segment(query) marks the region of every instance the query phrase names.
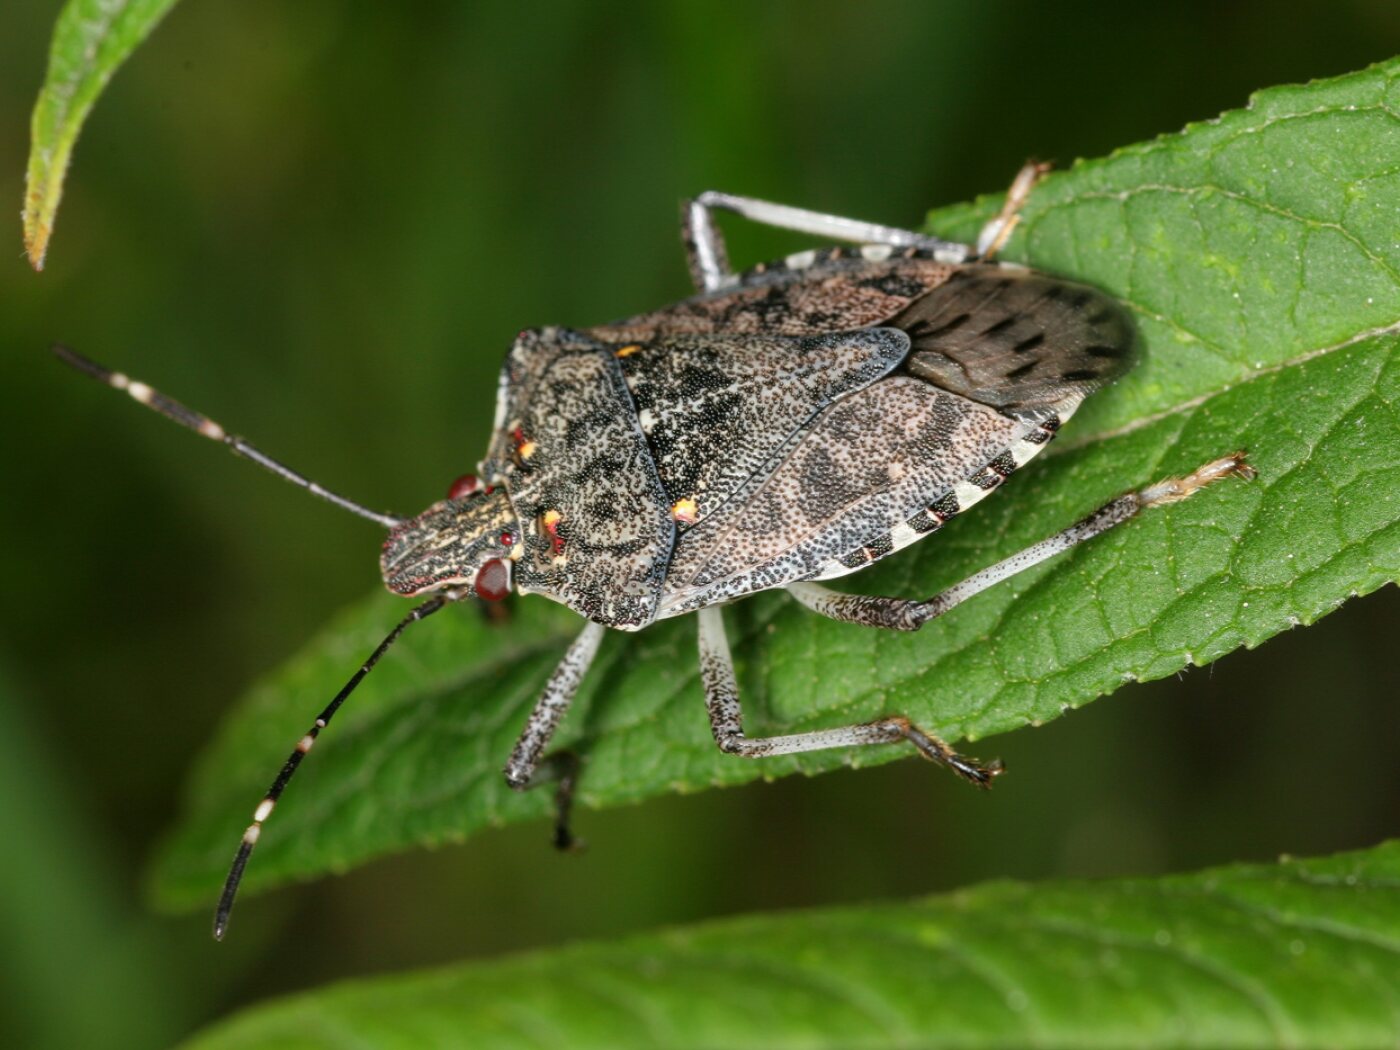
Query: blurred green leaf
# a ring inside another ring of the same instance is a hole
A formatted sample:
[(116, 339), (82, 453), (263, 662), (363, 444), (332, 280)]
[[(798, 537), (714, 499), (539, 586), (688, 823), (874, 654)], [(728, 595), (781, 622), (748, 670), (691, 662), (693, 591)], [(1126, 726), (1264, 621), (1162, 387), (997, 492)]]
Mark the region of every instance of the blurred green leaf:
[(69, 0), (59, 15), (51, 45), (48, 71), (32, 116), (31, 142), (23, 220), (26, 251), (33, 268), (42, 270), (73, 147), (92, 106), (112, 76), (136, 46), (144, 40), (174, 4), (176, 0)]
[[(1182, 504), (1160, 510), (978, 597), (913, 637), (820, 620), (778, 594), (760, 595), (727, 611), (751, 733), (789, 732), (865, 720), (899, 710), (949, 739), (974, 738), (1052, 719), (1132, 680), (1165, 677), (1321, 616), (1348, 598), (1400, 578), (1400, 275), (1399, 61), (1347, 77), (1259, 93), (1249, 108), (1051, 177), (1035, 194), (1008, 254), (1112, 290), (1133, 307), (1143, 332), (1146, 361), (1087, 406), (1047, 456), (1017, 475), (1003, 493), (925, 542), (848, 582), (849, 590), (925, 596), (1073, 521), (1118, 494), (1244, 446), (1262, 475), (1255, 484), (1223, 483)], [(323, 874), (405, 846), (459, 840), (480, 828), (544, 815), (549, 798), (509, 793), (498, 773), (525, 715), (579, 620), (537, 597), (520, 602), (514, 624), (491, 628), (469, 607), (414, 629), (353, 699), (269, 824), (247, 878), (250, 887)], [(724, 756), (712, 745), (698, 683), (691, 618), (608, 640), (559, 736), (588, 760), (580, 798), (587, 807), (904, 756), (899, 747), (750, 761)], [(402, 605), (382, 595), (348, 612), (246, 697), (199, 765), (184, 818), (154, 871), (156, 895), (169, 905), (209, 904), (252, 807), (310, 718), (399, 616)], [(934, 213), (931, 227), (967, 237), (997, 201)]]
[(142, 913), (124, 886), (118, 846), (109, 839), (109, 830), (88, 819), (63, 776), (65, 755), (35, 727), (36, 699), (15, 685), (8, 667), (8, 654), (0, 654), (0, 823), (15, 844), (0, 867), (0, 943), (9, 962), (0, 1000), (6, 1043), (34, 1050), (63, 1050), (84, 1046), (164, 1046), (195, 1023), (209, 987), (197, 988), (170, 949), (171, 930)]
[(1221, 868), (1192, 875), (1097, 882), (996, 883), (908, 904), (877, 905), (748, 918), (420, 973), (344, 983), (249, 1010), (187, 1044), (205, 1050), (241, 1048), (490, 1047), (967, 1047), (1388, 1046), (1400, 1039), (1400, 842), (1326, 859)]

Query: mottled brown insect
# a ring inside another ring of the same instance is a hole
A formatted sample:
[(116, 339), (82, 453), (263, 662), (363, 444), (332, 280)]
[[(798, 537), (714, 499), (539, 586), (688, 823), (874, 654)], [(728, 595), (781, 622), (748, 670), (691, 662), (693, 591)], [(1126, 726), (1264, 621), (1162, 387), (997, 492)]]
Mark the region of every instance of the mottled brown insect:
[[(545, 763), (546, 748), (607, 628), (637, 631), (660, 619), (698, 612), (700, 662), (712, 732), (721, 750), (748, 758), (902, 740), (979, 786), (989, 784), (1001, 765), (980, 765), (897, 714), (859, 725), (757, 739), (746, 735), (720, 608), (728, 601), (778, 587), (821, 616), (878, 627), (910, 631), (995, 583), (1131, 518), (1145, 507), (1174, 501), (1227, 474), (1251, 475), (1240, 452), (1111, 502), (1088, 518), (927, 600), (850, 595), (818, 582), (848, 575), (932, 533), (983, 498), (1046, 446), (1087, 395), (1129, 368), (1133, 331), (1121, 307), (1095, 289), (994, 260), (1040, 170), (1028, 166), (974, 248), (900, 230), (718, 193), (704, 194), (684, 207), (684, 238), (698, 295), (654, 312), (587, 329), (540, 328), (520, 333), (502, 368), (493, 439), (479, 472), (456, 480), (447, 498), (408, 520), (368, 510), (307, 480), (200, 415), (144, 385), (59, 347), (65, 361), (332, 502), (389, 528), (380, 564), (386, 586), (404, 596), (430, 596), (393, 629), (299, 741), (245, 831), (218, 907), (214, 932), (221, 937), (248, 857), (287, 782), (346, 697), (408, 625), (462, 598), (537, 593), (561, 602), (587, 619), (529, 717), (504, 771), (510, 786), (524, 789), (547, 774), (560, 782), (557, 842), (570, 843), (564, 819), (574, 778), (572, 763)], [(728, 266), (714, 210), (857, 245), (805, 251), (737, 275)]]

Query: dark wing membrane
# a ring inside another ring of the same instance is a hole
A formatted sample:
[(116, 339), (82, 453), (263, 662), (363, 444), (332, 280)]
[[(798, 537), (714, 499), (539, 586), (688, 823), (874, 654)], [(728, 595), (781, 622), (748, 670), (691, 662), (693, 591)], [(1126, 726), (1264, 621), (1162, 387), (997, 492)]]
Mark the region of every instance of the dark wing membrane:
[(687, 335), (620, 347), (616, 351), (675, 518), (682, 530), (712, 514), (781, 449), (790, 437), (830, 403), (889, 374), (908, 354), (909, 338), (895, 329), (881, 328), (798, 337), (753, 334)]
[(1081, 397), (1117, 377), (1130, 366), (1133, 331), (1124, 310), (1113, 300), (1097, 290), (1034, 272), (994, 266), (968, 266), (918, 300), (889, 323), (908, 332), (912, 345), (908, 371), (946, 390), (1007, 412), (1046, 407), (1076, 394)]
[(676, 534), (667, 503), (613, 349), (587, 340), (572, 331), (548, 329), (522, 337), (509, 356), (503, 378), (499, 427), (483, 471), (495, 483), (505, 483), (521, 523), (523, 550), (514, 570), (520, 589), (549, 595), (598, 623), (625, 629), (641, 628), (652, 620)]

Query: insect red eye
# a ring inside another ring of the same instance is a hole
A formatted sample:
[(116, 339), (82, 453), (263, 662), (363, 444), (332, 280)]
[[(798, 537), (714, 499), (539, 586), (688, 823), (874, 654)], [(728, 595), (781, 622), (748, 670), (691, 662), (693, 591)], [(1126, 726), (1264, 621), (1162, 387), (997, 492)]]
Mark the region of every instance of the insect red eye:
[(449, 489), (448, 500), (457, 500), (480, 492), (483, 486), (479, 478), (474, 474), (464, 474), (453, 481)]
[(477, 573), (474, 584), (474, 589), (478, 597), (490, 601), (499, 601), (505, 598), (510, 590), (510, 568), (507, 562), (502, 559), (491, 559), (484, 563)]

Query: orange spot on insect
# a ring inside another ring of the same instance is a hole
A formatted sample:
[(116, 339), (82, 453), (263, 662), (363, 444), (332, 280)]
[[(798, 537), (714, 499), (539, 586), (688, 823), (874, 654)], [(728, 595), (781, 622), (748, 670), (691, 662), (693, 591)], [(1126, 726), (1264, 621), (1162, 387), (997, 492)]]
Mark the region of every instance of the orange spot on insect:
[(536, 452), (538, 447), (535, 441), (524, 434), (521, 426), (515, 426), (511, 431), (511, 436), (515, 447), (513, 457), (518, 465), (531, 458)]
[(675, 521), (687, 524), (693, 524), (698, 518), (698, 507), (694, 499), (688, 497), (677, 501), (671, 509), (672, 516)]
[(619, 358), (625, 358), (639, 351), (643, 348), (641, 344), (630, 344), (620, 348), (615, 351), (615, 356)]
[(541, 521), (545, 530), (551, 537), (552, 550), (555, 555), (562, 554), (565, 542), (564, 537), (559, 534), (558, 527), (563, 515), (556, 509), (548, 509), (541, 517)]

